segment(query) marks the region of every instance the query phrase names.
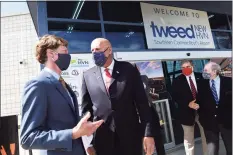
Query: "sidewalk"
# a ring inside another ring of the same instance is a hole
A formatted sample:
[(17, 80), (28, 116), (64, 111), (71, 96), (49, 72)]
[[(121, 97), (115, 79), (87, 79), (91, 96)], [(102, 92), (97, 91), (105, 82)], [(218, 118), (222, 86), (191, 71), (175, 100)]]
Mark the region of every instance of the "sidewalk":
[[(185, 155), (184, 146), (183, 148), (182, 144), (178, 150), (177, 149), (173, 149), (167, 151), (169, 152), (165, 155)], [(195, 155), (202, 155), (202, 147), (200, 141), (198, 141), (197, 143), (196, 141), (195, 148)], [(222, 139), (220, 142), (220, 154), (218, 155), (226, 155), (226, 153), (224, 145)], [(29, 152), (24, 150), (20, 147), (20, 155), (29, 155)], [(33, 151), (33, 155), (38, 155), (40, 154), (36, 151)]]
[[(183, 144), (181, 144), (172, 149), (165, 151), (167, 152), (166, 155), (185, 155), (185, 152)], [(199, 138), (195, 143), (195, 155), (202, 155), (202, 148), (201, 141)], [(219, 155), (226, 155), (225, 147), (222, 140), (220, 140), (220, 148)], [(23, 149), (20, 145), (19, 147), (20, 151), (20, 155), (29, 155), (29, 151), (23, 150)], [(37, 150), (33, 150), (33, 155), (39, 155), (39, 152)]]
[[(175, 150), (168, 150), (168, 151), (167, 155), (185, 155), (185, 151), (183, 146), (180, 146), (180, 148)], [(202, 147), (201, 140), (200, 140), (196, 142), (195, 145), (195, 155), (200, 155), (204, 154), (202, 152)], [(225, 147), (222, 140), (220, 140), (220, 148), (219, 155), (226, 155)]]

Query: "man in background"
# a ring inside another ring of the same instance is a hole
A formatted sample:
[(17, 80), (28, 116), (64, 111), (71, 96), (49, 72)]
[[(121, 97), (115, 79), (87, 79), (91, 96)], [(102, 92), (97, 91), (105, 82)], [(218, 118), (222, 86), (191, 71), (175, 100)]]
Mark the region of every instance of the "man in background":
[(199, 112), (200, 118), (200, 122), (204, 128), (207, 144), (208, 151), (208, 155), (219, 155), (219, 133), (220, 133), (226, 149), (227, 155), (232, 155), (232, 78), (226, 77), (220, 75), (221, 68), (216, 62), (210, 62), (205, 65), (203, 73), (203, 77), (205, 80), (201, 83), (196, 103), (193, 103), (193, 107), (197, 106), (198, 103), (200, 107)]
[(202, 79), (202, 75), (199, 73), (194, 73), (194, 68), (193, 64), (191, 60), (184, 60), (181, 62), (181, 66), (182, 74), (175, 78), (172, 84), (172, 96), (174, 101), (178, 104), (178, 108), (179, 120), (182, 126), (184, 133), (184, 144), (186, 155), (195, 155), (194, 152), (194, 127), (195, 123), (197, 123), (199, 127), (202, 140), (203, 154), (204, 155), (206, 155), (207, 149), (206, 141), (205, 136), (203, 129), (203, 128), (199, 122), (199, 120), (197, 112), (198, 105), (196, 105), (192, 106), (196, 99), (196, 97), (199, 92), (199, 88), (200, 82)]

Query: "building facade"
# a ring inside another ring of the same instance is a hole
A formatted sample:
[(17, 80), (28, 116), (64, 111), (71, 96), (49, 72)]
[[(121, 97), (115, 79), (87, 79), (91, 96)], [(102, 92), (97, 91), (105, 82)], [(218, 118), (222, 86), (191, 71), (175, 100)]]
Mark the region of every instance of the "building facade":
[[(194, 60), (195, 72), (202, 72), (205, 63), (210, 60), (218, 62), (221, 65), (225, 75), (231, 76), (231, 63), (232, 39), (232, 2), (212, 2), (204, 1), (196, 2), (192, 1), (182, 2), (169, 1), (143, 2), (135, 2), (123, 1), (119, 2), (97, 1), (75, 1), (71, 2), (27, 2), (39, 36), (46, 34), (54, 34), (64, 38), (69, 41), (69, 52), (72, 54), (90, 54), (90, 44), (92, 40), (98, 37), (103, 37), (108, 39), (112, 43), (115, 59), (136, 62), (143, 66), (147, 64), (155, 65), (157, 61), (160, 61), (163, 74), (163, 80), (151, 80), (152, 90), (159, 94), (160, 97), (155, 101), (158, 105), (157, 111), (163, 111), (164, 116), (160, 121), (168, 125), (163, 125), (165, 145), (168, 149), (183, 142), (182, 135), (182, 129), (176, 117), (177, 108), (173, 102), (170, 92), (172, 81), (175, 77), (181, 73), (179, 60), (184, 59), (190, 59)], [(175, 28), (167, 27), (175, 22), (185, 23), (191, 25), (189, 33), (187, 28), (187, 35), (191, 37), (192, 25), (197, 27), (197, 24), (201, 25), (208, 25), (201, 31), (199, 26), (199, 32), (209, 31), (209, 33), (202, 33), (212, 37), (211, 42), (212, 46), (190, 45), (182, 45), (166, 46), (158, 45), (153, 46), (149, 37), (153, 34), (162, 35), (163, 31), (165, 36), (161, 42), (168, 42), (165, 31)], [(188, 20), (192, 16), (192, 12), (198, 19), (194, 21)], [(155, 25), (148, 25), (147, 20), (153, 19)], [(162, 107), (167, 103), (157, 103), (160, 101), (168, 102), (168, 106)], [(157, 25), (160, 21), (160, 26), (164, 26), (163, 30)], [(173, 17), (167, 19), (168, 14)], [(151, 32), (148, 30), (154, 26)], [(181, 19), (176, 16), (183, 16)], [(199, 137), (198, 133), (195, 137)]]
[[(134, 62), (138, 65), (142, 74), (148, 74), (150, 77), (151, 93), (156, 94), (153, 100), (155, 107), (159, 114), (166, 149), (170, 149), (175, 147), (183, 142), (182, 128), (177, 117), (177, 108), (170, 94), (171, 86), (173, 79), (181, 73), (180, 64), (181, 59), (193, 59), (196, 72), (202, 72), (205, 63), (210, 60), (218, 62), (221, 66), (226, 76), (231, 76), (232, 65), (231, 64), (232, 38), (232, 2), (211, 2), (203, 1), (197, 2), (191, 1), (187, 2), (165, 1), (148, 2), (112, 1), (84, 1), (54, 2), (50, 1), (46, 2), (32, 2), (27, 2), (30, 11), (30, 15), (23, 15), (15, 17), (5, 17), (0, 19), (6, 23), (2, 28), (2, 36), (4, 43), (1, 51), (2, 57), (2, 76), (1, 97), (3, 95), (1, 107), (1, 116), (12, 115), (19, 115), (20, 105), (20, 94), (26, 81), (37, 75), (40, 69), (34, 58), (33, 52), (33, 46), (37, 39), (45, 34), (53, 34), (65, 38), (69, 43), (69, 52), (74, 55), (91, 55), (90, 46), (92, 40), (98, 37), (103, 37), (109, 39), (113, 46), (114, 56), (116, 60)], [(199, 45), (195, 46), (190, 44), (190, 46), (180, 41), (179, 45), (171, 46), (165, 35), (172, 35), (168, 38), (176, 42), (175, 33), (181, 36), (182, 28), (171, 28), (171, 24), (177, 24), (189, 25), (185, 29), (186, 35), (191, 37), (194, 30), (199, 30), (203, 35), (209, 41), (211, 46)], [(155, 41), (153, 34), (161, 35), (162, 39), (155, 47), (150, 37)], [(203, 18), (195, 22), (189, 20), (188, 15), (198, 16), (200, 14)], [(16, 26), (17, 32), (8, 32), (8, 25)], [(150, 19), (154, 19), (154, 25), (148, 25)], [(197, 129), (196, 139), (200, 136)], [(184, 16), (182, 19), (176, 16)], [(198, 28), (198, 24), (204, 26)], [(168, 19), (168, 15), (173, 17)], [(151, 8), (151, 12), (147, 11)], [(10, 64), (12, 65), (9, 69)], [(16, 21), (21, 20), (21, 22)]]
[(24, 84), (27, 81), (38, 74), (39, 70), (40, 70), (39, 65), (35, 60), (34, 53), (33, 54), (34, 49), (34, 45), (38, 39), (38, 37), (30, 14), (20, 14), (16, 15), (1, 17), (1, 68), (1, 116), (18, 115), (20, 112), (21, 96)]
[(38, 74), (40, 70), (40, 65), (35, 61), (34, 46), (38, 38), (30, 13), (24, 14), (13, 14), (9, 16), (1, 16), (1, 93), (0, 116), (0, 140), (1, 144), (0, 153), (13, 154), (18, 155), (20, 149), (18, 143), (18, 125), (20, 125), (21, 101), (22, 92), (25, 84), (28, 80), (34, 77)]

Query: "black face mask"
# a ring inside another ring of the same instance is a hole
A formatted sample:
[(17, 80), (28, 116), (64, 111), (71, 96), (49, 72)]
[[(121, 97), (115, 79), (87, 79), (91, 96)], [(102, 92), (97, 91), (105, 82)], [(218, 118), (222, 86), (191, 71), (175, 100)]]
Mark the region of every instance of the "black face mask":
[(60, 70), (64, 71), (65, 70), (69, 67), (71, 58), (70, 54), (59, 54), (58, 52), (58, 58), (55, 62), (56, 64), (60, 69)]
[(104, 53), (109, 49), (107, 47), (107, 49), (103, 51), (95, 52), (93, 54), (93, 58), (94, 62), (97, 66), (102, 67), (104, 66), (108, 58), (109, 57), (106, 57)]

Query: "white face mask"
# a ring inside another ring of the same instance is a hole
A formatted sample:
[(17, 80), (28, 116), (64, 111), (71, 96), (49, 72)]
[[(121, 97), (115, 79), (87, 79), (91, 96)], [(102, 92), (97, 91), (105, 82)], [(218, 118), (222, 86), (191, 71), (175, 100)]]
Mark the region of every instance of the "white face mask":
[(211, 78), (211, 74), (206, 72), (203, 72), (202, 75), (204, 79), (210, 79)]

